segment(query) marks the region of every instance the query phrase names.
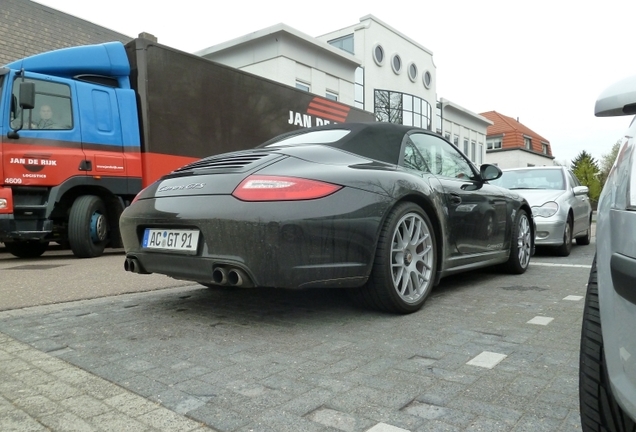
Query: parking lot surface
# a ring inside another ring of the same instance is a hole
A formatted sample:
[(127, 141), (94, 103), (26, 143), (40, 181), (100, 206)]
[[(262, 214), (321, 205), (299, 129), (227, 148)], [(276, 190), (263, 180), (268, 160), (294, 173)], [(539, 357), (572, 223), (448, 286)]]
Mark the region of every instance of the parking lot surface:
[[(67, 284), (84, 286), (76, 300), (30, 307), (7, 308), (0, 315), (0, 430), (156, 430), (401, 432), (406, 431), (580, 431), (578, 408), (578, 358), (582, 312), (587, 279), (595, 245), (574, 247), (571, 257), (563, 258), (539, 251), (525, 275), (515, 276), (488, 269), (443, 279), (420, 312), (400, 317), (356, 308), (340, 290), (289, 291), (252, 289), (210, 289), (161, 277), (125, 274), (121, 268), (122, 256), (117, 257), (117, 270), (104, 265), (109, 259), (69, 260), (66, 272), (81, 264), (86, 269), (85, 280)], [(52, 269), (25, 270), (24, 285), (40, 284), (64, 290), (65, 283), (51, 278)], [(139, 293), (90, 295), (106, 276), (110, 286), (124, 285), (147, 284)], [(35, 265), (38, 261), (0, 259), (0, 271), (4, 277), (14, 266)], [(91, 266), (107, 273), (93, 281)]]

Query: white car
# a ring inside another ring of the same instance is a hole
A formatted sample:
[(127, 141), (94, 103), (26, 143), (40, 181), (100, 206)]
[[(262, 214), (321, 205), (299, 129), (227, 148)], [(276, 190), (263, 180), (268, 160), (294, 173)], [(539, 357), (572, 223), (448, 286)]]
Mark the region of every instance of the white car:
[(536, 224), (535, 245), (555, 247), (558, 254), (562, 256), (569, 256), (574, 238), (578, 245), (589, 245), (591, 237), (592, 209), (588, 195), (588, 187), (582, 186), (572, 172), (561, 166), (550, 166), (548, 167), (532, 167), (508, 169), (504, 169), (502, 177), (490, 183), (516, 191), (525, 198), (531, 205)]
[[(583, 319), (580, 356), (580, 413), (583, 431), (636, 431), (636, 164), (636, 152), (634, 138), (636, 134), (636, 122), (634, 118), (622, 141), (621, 147), (601, 194), (598, 207), (596, 237), (596, 253), (589, 279)], [(597, 117), (636, 114), (636, 76), (615, 84), (602, 93), (596, 103), (595, 112)]]

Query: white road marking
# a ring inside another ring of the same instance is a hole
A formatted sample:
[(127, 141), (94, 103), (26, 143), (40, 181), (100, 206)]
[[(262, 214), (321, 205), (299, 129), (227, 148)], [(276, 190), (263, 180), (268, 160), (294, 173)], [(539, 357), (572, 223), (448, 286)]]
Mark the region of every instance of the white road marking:
[(480, 354), (468, 362), (466, 364), (481, 367), (491, 369), (507, 357), (507, 355), (485, 351)]
[(579, 268), (583, 268), (590, 269), (591, 265), (568, 264), (559, 264), (543, 262), (532, 262), (531, 260), (530, 265), (540, 266), (551, 267), (558, 267)]
[(530, 324), (543, 325), (547, 325), (555, 319), (551, 317), (537, 316), (526, 323)]
[(579, 301), (583, 299), (584, 298), (583, 296), (573, 295), (568, 295), (562, 300), (575, 301)]
[(378, 423), (378, 424), (367, 430), (366, 432), (411, 432), (408, 430), (393, 426), (383, 423)]

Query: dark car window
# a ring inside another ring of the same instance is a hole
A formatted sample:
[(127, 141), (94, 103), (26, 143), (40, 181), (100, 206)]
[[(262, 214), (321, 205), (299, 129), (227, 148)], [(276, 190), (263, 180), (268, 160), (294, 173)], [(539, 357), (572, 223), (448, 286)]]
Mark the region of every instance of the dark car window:
[(468, 162), (457, 149), (442, 139), (433, 135), (421, 133), (411, 133), (410, 138), (423, 157), (425, 163), (433, 174), (445, 177), (460, 178), (474, 178), (474, 172)]
[(408, 139), (404, 149), (403, 166), (418, 171), (430, 173), (430, 171), (420, 153), (410, 139)]

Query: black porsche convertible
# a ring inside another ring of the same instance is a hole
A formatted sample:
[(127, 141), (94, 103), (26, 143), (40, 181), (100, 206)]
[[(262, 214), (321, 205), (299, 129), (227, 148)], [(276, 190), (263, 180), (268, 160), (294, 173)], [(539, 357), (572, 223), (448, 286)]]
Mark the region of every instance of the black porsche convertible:
[(520, 274), (526, 270), (534, 250), (534, 224), (528, 202), (514, 192), (487, 183), (502, 174), (495, 165), (474, 166), (457, 148), (440, 136), (423, 129), (387, 123), (346, 123), (299, 130), (279, 136), (254, 149), (212, 156), (180, 168), (144, 189), (124, 212), (119, 223), (126, 254), (125, 270), (143, 274), (158, 273), (212, 287), (346, 288), (354, 299), (366, 306), (396, 313), (410, 313), (419, 310), (434, 286), (446, 275), (497, 264), (507, 271)]

